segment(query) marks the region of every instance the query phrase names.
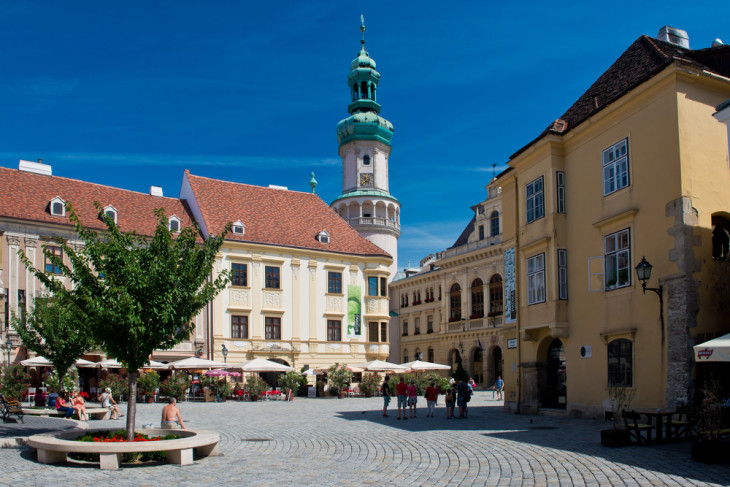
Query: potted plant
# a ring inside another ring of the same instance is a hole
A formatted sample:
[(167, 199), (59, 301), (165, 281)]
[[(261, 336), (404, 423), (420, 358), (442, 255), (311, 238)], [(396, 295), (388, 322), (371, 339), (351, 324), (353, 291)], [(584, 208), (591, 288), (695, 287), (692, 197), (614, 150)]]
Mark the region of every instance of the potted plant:
[(372, 373), (368, 374), (366, 372), (363, 376), (359, 386), (360, 389), (366, 397), (370, 397), (375, 394), (379, 387), (381, 383), (382, 379), (377, 373)]
[(177, 400), (181, 400), (184, 395), (186, 390), (190, 385), (191, 381), (187, 374), (181, 371), (176, 370), (166, 379), (160, 384), (160, 390), (163, 395), (176, 398)]
[(224, 403), (233, 393), (233, 386), (229, 382), (224, 379), (220, 379), (218, 383), (218, 395)]
[(722, 388), (720, 382), (715, 379), (710, 379), (705, 388), (701, 389), (704, 397), (696, 409), (697, 415), (697, 439), (692, 442), (691, 455), (692, 460), (704, 463), (720, 463), (729, 457), (730, 450), (727, 443), (722, 441), (722, 409), (721, 394)]
[(120, 399), (121, 401), (128, 393), (128, 385), (126, 380), (119, 375), (110, 373), (103, 379), (98, 383), (103, 392), (103, 389), (110, 388), (112, 392), (112, 396)]
[(278, 377), (278, 384), (284, 392), (288, 400), (290, 393), (293, 397), (293, 394), (298, 392), (301, 384), (302, 374), (297, 371), (294, 370), (286, 372), (286, 373)]
[(138, 388), (145, 396), (148, 403), (154, 402), (154, 397), (155, 393), (160, 386), (160, 378), (159, 374), (155, 371), (151, 371), (143, 375), (137, 380)]
[(20, 364), (14, 364), (4, 369), (0, 383), (0, 391), (5, 399), (6, 401), (15, 400), (20, 401), (24, 392), (30, 387), (30, 379), (24, 367)]
[[(71, 369), (63, 376), (63, 390), (69, 392), (77, 389), (77, 372), (75, 369)], [(53, 392), (58, 393), (62, 390), (60, 386), (58, 375), (57, 371), (54, 370), (46, 379), (46, 386), (49, 392)]]
[(344, 398), (344, 389), (347, 385), (352, 380), (353, 374), (347, 367), (345, 364), (336, 363), (329, 367), (327, 377), (329, 386), (337, 392), (338, 398)]
[(269, 388), (268, 384), (264, 381), (257, 375), (252, 375), (247, 378), (246, 383), (246, 388), (248, 391), (251, 401), (256, 401), (260, 395), (264, 393)]
[(625, 415), (628, 411), (631, 402), (636, 392), (628, 387), (615, 385), (609, 385), (608, 389), (609, 399), (611, 406), (613, 426), (611, 429), (601, 430), (601, 445), (609, 447), (620, 447), (630, 445), (631, 441), (630, 433), (625, 427)]

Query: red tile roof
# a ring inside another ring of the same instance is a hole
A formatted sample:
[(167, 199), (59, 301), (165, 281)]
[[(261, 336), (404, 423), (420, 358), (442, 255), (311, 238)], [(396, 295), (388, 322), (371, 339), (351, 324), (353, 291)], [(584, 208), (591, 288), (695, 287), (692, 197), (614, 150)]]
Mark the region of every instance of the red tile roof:
[[(256, 186), (213, 179), (192, 175), (186, 169), (185, 176), (190, 184), (202, 214), (202, 219), (209, 233), (219, 234), (227, 223), (240, 220), (245, 226), (245, 234), (241, 236), (231, 233), (226, 237), (230, 240), (358, 255), (391, 257), (388, 253), (361, 236), (316, 194)], [(320, 243), (315, 237), (324, 229), (330, 236), (330, 244)]]
[(730, 76), (730, 46), (721, 46), (698, 50), (688, 49), (663, 41), (646, 36), (641, 36), (627, 49), (559, 119), (554, 122), (537, 137), (510, 157), (514, 158), (549, 134), (564, 135), (582, 123), (590, 117), (662, 71), (668, 66), (674, 63), (697, 70), (718, 74), (726, 77)]
[(187, 206), (177, 198), (160, 197), (62, 177), (45, 175), (0, 167), (0, 217), (51, 224), (71, 225), (68, 216), (55, 216), (50, 213), (49, 202), (56, 197), (71, 202), (83, 225), (95, 229), (107, 229), (99, 217), (93, 202), (98, 201), (103, 208), (111, 204), (117, 211), (117, 224), (121, 231), (134, 231), (142, 235), (153, 235), (156, 227), (155, 209), (163, 208), (167, 217), (176, 216), (181, 220), (182, 227), (193, 225), (193, 220)]

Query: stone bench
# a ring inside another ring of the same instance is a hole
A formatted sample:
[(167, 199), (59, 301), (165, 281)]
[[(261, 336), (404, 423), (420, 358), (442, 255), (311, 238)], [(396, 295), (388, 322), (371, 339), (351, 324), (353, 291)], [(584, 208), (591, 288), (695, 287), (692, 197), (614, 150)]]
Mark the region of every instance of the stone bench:
[(85, 442), (73, 441), (79, 436), (86, 433), (106, 432), (110, 429), (85, 430), (73, 430), (69, 432), (34, 435), (29, 438), (27, 444), (37, 450), (38, 462), (45, 464), (68, 462), (67, 454), (72, 452), (77, 453), (98, 453), (100, 457), (100, 469), (113, 470), (119, 469), (122, 454), (142, 452), (165, 451), (168, 462), (179, 465), (188, 465), (193, 463), (193, 448), (199, 456), (218, 456), (218, 450), (219, 434), (215, 431), (180, 429), (175, 430), (154, 428), (152, 429), (138, 429), (134, 431), (150, 436), (161, 436), (173, 434), (181, 437), (177, 439), (146, 442)]
[[(23, 408), (22, 412), (26, 415), (32, 415), (44, 417), (63, 417), (64, 413), (58, 411), (52, 408)], [(91, 419), (102, 420), (109, 419), (110, 417), (109, 409), (100, 407), (96, 408), (90, 408), (86, 407), (86, 412)], [(78, 413), (74, 412), (74, 416)]]

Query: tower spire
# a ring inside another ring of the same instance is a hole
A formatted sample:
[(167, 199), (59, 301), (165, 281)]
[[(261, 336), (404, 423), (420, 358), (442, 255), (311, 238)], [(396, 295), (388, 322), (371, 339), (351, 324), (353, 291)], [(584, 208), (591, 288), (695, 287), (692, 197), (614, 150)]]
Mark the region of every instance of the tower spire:
[(364, 50), (365, 40), (364, 38), (365, 30), (364, 16), (365, 15), (361, 14), (361, 25), (360, 29), (362, 37), (361, 40), (361, 49)]

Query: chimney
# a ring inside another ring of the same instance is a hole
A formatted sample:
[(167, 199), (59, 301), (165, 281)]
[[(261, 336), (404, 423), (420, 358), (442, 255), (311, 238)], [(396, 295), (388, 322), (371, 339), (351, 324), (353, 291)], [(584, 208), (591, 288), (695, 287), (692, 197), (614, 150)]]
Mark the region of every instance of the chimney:
[(52, 165), (42, 164), (42, 159), (38, 159), (38, 162), (27, 161), (25, 160), (20, 160), (18, 169), (21, 171), (51, 176), (52, 174)]
[(665, 26), (660, 29), (658, 36), (658, 39), (662, 41), (668, 42), (687, 49), (690, 49), (689, 38), (687, 32), (683, 30), (669, 26)]
[(163, 192), (162, 187), (156, 186), (150, 186), (150, 195), (155, 196), (163, 197)]

